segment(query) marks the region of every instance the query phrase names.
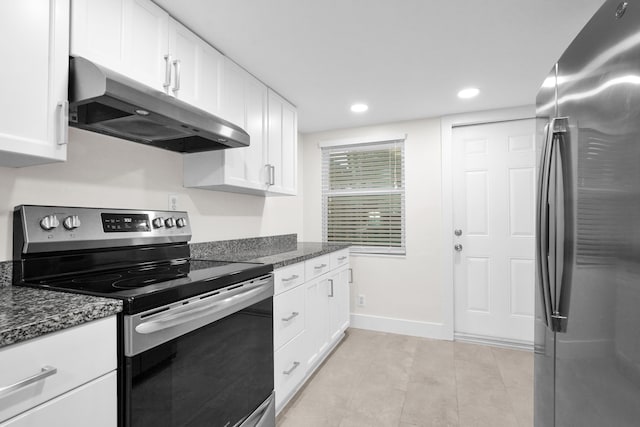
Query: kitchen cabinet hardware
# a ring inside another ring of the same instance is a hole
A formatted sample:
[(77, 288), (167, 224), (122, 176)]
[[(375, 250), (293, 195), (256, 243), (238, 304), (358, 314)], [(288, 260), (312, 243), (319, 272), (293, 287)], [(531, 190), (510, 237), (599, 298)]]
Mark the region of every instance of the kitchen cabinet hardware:
[(300, 276), (295, 274), (287, 278), (282, 278), (281, 281), (284, 282), (289, 282), (291, 281), (300, 278), (298, 277)]
[(327, 264), (323, 264), (325, 263), (321, 264), (313, 267), (315, 268), (313, 269), (321, 269), (327, 267)]
[(171, 69), (172, 59), (170, 54), (166, 54), (168, 55), (164, 55), (165, 65), (165, 79), (163, 84), (163, 88), (167, 94), (169, 92), (169, 88), (171, 84)]
[(58, 134), (57, 145), (64, 145), (68, 144), (68, 137), (69, 105), (68, 100), (64, 100), (57, 103), (58, 124)]
[(282, 321), (286, 322), (290, 321), (298, 316), (299, 316), (300, 313), (294, 311), (290, 316), (283, 318), (282, 317)]
[(347, 256), (340, 256), (342, 257), (338, 257), (339, 262), (340, 261), (343, 261), (347, 259)]
[(179, 60), (174, 60), (172, 63), (174, 67), (175, 71), (175, 83), (173, 88), (173, 92), (176, 93), (180, 90), (181, 78), (181, 61)]
[(269, 164), (267, 165), (268, 173), (268, 182), (267, 184), (271, 186), (274, 185), (275, 185), (275, 166)]
[(329, 279), (330, 287), (330, 294), (328, 296), (332, 298), (334, 297), (334, 281), (333, 279)]
[(455, 250), (459, 252), (463, 250), (463, 245), (461, 244), (455, 244), (454, 247)]
[(462, 231), (461, 229), (458, 229), (454, 230), (454, 232), (455, 236), (459, 236), (458, 237), (462, 235)]
[(348, 283), (353, 283), (353, 269), (351, 268), (349, 268), (349, 279)]
[(40, 372), (29, 377), (23, 379), (13, 384), (0, 388), (0, 396), (4, 396), (18, 390), (23, 388), (29, 385), (42, 380), (57, 373), (57, 368), (48, 365), (43, 367)]
[(292, 367), (288, 370), (283, 371), (284, 376), (285, 375), (289, 375), (296, 369), (300, 366), (300, 362), (294, 361)]

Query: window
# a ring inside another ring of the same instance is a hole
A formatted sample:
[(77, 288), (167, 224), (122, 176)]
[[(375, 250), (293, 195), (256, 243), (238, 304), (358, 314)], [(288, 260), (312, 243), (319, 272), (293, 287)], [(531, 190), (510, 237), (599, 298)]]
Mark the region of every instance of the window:
[(404, 206), (405, 197), (404, 174), (404, 139), (397, 140), (354, 145), (328, 146), (322, 147), (323, 227), (324, 240), (328, 242), (352, 243), (352, 252), (391, 254), (405, 254), (405, 229)]

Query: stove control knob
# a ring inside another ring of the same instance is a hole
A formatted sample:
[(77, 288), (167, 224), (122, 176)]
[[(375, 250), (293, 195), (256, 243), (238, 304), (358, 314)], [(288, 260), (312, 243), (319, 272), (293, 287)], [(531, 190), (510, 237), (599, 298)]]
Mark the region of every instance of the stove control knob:
[(153, 228), (162, 228), (164, 225), (164, 221), (162, 217), (156, 217), (158, 218), (154, 218), (152, 221)]
[(81, 223), (78, 216), (77, 215), (73, 215), (65, 218), (63, 222), (64, 227), (68, 230), (72, 230), (77, 228), (80, 227)]
[(40, 225), (43, 230), (49, 231), (59, 226), (59, 221), (55, 215), (48, 215), (46, 216), (40, 220)]
[(171, 228), (175, 226), (175, 219), (172, 217), (165, 219), (165, 225), (167, 228)]
[(187, 222), (185, 218), (178, 218), (176, 221), (176, 223), (177, 227), (182, 228), (186, 226), (187, 224)]

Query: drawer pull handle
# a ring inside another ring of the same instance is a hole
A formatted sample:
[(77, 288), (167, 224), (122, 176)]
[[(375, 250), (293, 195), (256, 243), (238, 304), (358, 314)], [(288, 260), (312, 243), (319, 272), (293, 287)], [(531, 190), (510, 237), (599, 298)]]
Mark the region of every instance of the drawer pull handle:
[(347, 256), (340, 256), (342, 257), (338, 257), (338, 261), (343, 261), (347, 259)]
[(282, 282), (288, 282), (299, 278), (299, 276), (294, 274), (288, 278), (281, 278)]
[(295, 361), (294, 363), (293, 361), (293, 366), (288, 370), (283, 371), (283, 374), (286, 375), (290, 375), (300, 364), (300, 362)]
[(57, 373), (57, 368), (50, 366), (44, 366), (39, 373), (29, 377), (23, 379), (11, 385), (0, 388), (0, 396), (3, 396), (18, 390), (36, 382), (46, 378), (53, 375)]
[(321, 269), (327, 267), (327, 264), (323, 264), (325, 263), (318, 265), (313, 268), (315, 269)]
[(286, 322), (290, 321), (296, 317), (301, 313), (298, 312), (292, 312), (292, 313), (289, 317), (283, 318), (282, 317), (282, 321)]

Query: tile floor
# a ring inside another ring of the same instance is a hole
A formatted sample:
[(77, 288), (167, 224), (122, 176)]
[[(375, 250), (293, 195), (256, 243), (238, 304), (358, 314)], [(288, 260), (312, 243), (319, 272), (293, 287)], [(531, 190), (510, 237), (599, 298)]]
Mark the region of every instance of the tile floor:
[(453, 426), (529, 427), (533, 425), (533, 353), (465, 343), (433, 340), (349, 328), (346, 338), (278, 417), (277, 427), (378, 427)]

